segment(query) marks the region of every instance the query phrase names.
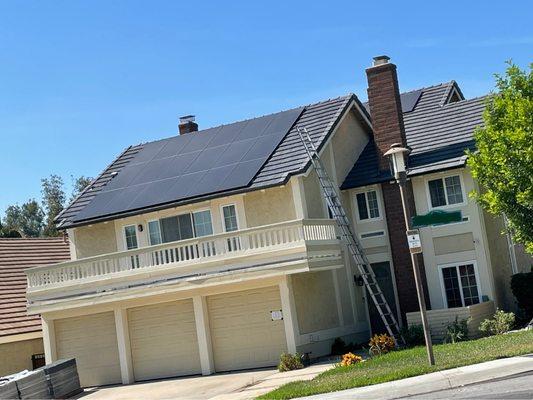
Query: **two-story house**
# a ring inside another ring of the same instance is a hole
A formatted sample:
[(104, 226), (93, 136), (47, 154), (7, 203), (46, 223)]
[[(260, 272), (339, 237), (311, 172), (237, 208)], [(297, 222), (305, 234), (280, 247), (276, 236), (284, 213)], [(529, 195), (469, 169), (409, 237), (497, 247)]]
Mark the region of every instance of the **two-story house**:
[(476, 186), (465, 167), (464, 148), (471, 148), (473, 127), (481, 123), (482, 99), (465, 100), (454, 82), (399, 95), (395, 66), (378, 57), (376, 65), (368, 69), (369, 105), (362, 104), (353, 94), (270, 115), (202, 130), (190, 116), (181, 119), (178, 136), (127, 148), (57, 219), (58, 227), (68, 232), (72, 261), (28, 270), (28, 312), (42, 315), (46, 362), (76, 356), (82, 386), (89, 386), (276, 365), (281, 352), (311, 352), (311, 358), (327, 354), (334, 339), (341, 336), (346, 342), (362, 342), (381, 327), (372, 307), (368, 307), (358, 271), (337, 236), (335, 222), (330, 219), (318, 182), (297, 133), (298, 125), (307, 128), (341, 196), (376, 273), (401, 321), (417, 308), (397, 186), (392, 181), (383, 154), (394, 142), (404, 142), (414, 149), (409, 161), (412, 186), (411, 206), (420, 213), (439, 208), (462, 209), (463, 223), (423, 229), (423, 261), (428, 304), (435, 309), (463, 308), (482, 302), (505, 304), (506, 289), (500, 287), (509, 274), (506, 241), (490, 219), (468, 197), (468, 191)]

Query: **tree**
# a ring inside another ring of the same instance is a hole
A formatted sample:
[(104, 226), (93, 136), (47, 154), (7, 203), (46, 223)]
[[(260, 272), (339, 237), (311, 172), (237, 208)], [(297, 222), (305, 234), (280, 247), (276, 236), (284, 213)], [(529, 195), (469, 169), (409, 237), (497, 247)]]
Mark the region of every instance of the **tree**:
[(18, 238), (22, 237), (20, 233), (16, 230), (8, 228), (7, 226), (3, 225), (2, 221), (0, 219), (0, 237), (3, 238)]
[(468, 164), (472, 170), (472, 174), (479, 182), (482, 190), (471, 195), (488, 211), (493, 214), (504, 214), (508, 220), (510, 232), (516, 241), (523, 244), (529, 253), (533, 253), (533, 71), (533, 63), (529, 67), (529, 72), (524, 71), (510, 62), (504, 76), (496, 75), (496, 85), (498, 92), (489, 97), (484, 114), (484, 126), (477, 129), (474, 135), (478, 151), (469, 153)]
[(18, 232), (21, 237), (38, 237), (41, 235), (43, 228), (44, 213), (39, 204), (36, 200), (30, 199), (21, 206), (17, 205), (12, 205), (7, 208), (5, 213), (5, 217), (3, 221), (3, 230), (6, 232)]
[(80, 176), (77, 178), (73, 178), (75, 177), (71, 175), (71, 179), (73, 183), (73, 187), (71, 195), (69, 202), (71, 202), (90, 184), (93, 180), (93, 178), (84, 176)]
[(41, 188), (43, 206), (46, 212), (46, 221), (43, 233), (46, 236), (57, 236), (59, 235), (54, 222), (55, 217), (63, 210), (66, 197), (63, 187), (63, 179), (57, 175), (51, 175), (47, 178), (43, 178), (41, 181), (42, 185), (42, 190)]

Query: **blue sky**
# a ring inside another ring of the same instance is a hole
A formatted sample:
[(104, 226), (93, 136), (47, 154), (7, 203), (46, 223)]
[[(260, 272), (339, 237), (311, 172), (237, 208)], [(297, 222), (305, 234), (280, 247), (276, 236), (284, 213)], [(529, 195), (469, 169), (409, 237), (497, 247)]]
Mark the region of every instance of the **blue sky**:
[(40, 179), (53, 173), (62, 175), (69, 184), (71, 175), (95, 176), (128, 145), (170, 136), (176, 133), (178, 115), (196, 114), (200, 129), (338, 96), (351, 91), (366, 98), (365, 70), (374, 55), (388, 54), (397, 65), (401, 89), (407, 90), (454, 79), (458, 81), (467, 97), (483, 95), (493, 88), (493, 73), (504, 71), (504, 60), (512, 59), (524, 68), (533, 60), (532, 2), (426, 1), (422, 2), (348, 1), (344, 2), (234, 1), (205, 2), (151, 1), (0, 1), (0, 213), (10, 204), (40, 197)]

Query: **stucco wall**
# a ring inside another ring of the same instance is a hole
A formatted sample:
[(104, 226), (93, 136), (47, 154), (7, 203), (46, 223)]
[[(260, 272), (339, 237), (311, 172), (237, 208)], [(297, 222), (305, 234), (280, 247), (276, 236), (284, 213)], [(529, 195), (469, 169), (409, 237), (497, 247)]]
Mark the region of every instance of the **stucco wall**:
[(441, 279), (439, 266), (464, 262), (473, 262), (477, 269), (479, 281), (478, 286), (482, 295), (492, 300), (495, 299), (492, 271), (490, 267), (489, 244), (485, 236), (482, 211), (475, 201), (469, 198), (468, 193), (477, 188), (467, 168), (458, 169), (415, 177), (411, 179), (413, 185), (417, 215), (422, 215), (427, 213), (431, 210), (428, 198), (427, 184), (428, 180), (454, 175), (460, 175), (463, 188), (464, 203), (443, 208), (447, 211), (454, 211), (458, 210), (462, 212), (463, 217), (468, 217), (468, 221), (440, 226), (426, 227), (420, 229), (426, 275), (432, 309), (441, 309), (446, 307), (441, 286)]
[(339, 320), (335, 295), (335, 290), (332, 271), (323, 271), (319, 272), (297, 274), (292, 276), (292, 285), (300, 335), (303, 334), (332, 328), (339, 326)]
[(115, 232), (115, 226), (114, 222), (109, 222), (107, 223), (100, 223), (92, 225), (79, 227), (74, 230), (74, 238), (71, 239), (75, 245), (76, 255), (77, 259), (115, 252), (118, 250)]
[(0, 344), (0, 376), (12, 374), (26, 369), (28, 370), (32, 370), (31, 356), (35, 354), (40, 354), (44, 353), (43, 342), (42, 338), (34, 339), (8, 343)]
[(508, 244), (506, 236), (502, 234), (505, 228), (503, 218), (504, 217), (491, 215), (484, 211), (483, 214), (486, 233), (489, 245), (488, 247), (491, 261), (494, 280), (495, 298), (497, 307), (512, 310), (516, 309), (514, 298), (510, 285), (510, 281), (512, 273), (512, 269)]
[(243, 198), (247, 224), (248, 227), (255, 227), (280, 222), (292, 220), (296, 218), (291, 186), (287, 186), (270, 188), (263, 191), (261, 190), (247, 193)]
[(315, 171), (313, 170), (308, 176), (303, 178), (303, 184), (304, 190), (307, 209), (307, 214), (309, 218), (324, 218), (328, 215), (326, 213), (325, 202), (323, 198), (317, 176)]

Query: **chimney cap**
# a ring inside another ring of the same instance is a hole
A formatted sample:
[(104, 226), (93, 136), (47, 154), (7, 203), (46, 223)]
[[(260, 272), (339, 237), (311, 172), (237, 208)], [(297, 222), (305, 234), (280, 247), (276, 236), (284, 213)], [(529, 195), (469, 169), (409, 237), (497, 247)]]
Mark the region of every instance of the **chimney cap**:
[(180, 124), (181, 123), (195, 122), (195, 115), (187, 115), (179, 117)]
[(381, 56), (377, 56), (373, 57), (373, 66), (377, 66), (385, 64), (389, 64), (388, 63), (390, 59), (391, 58), (385, 55), (379, 55)]

